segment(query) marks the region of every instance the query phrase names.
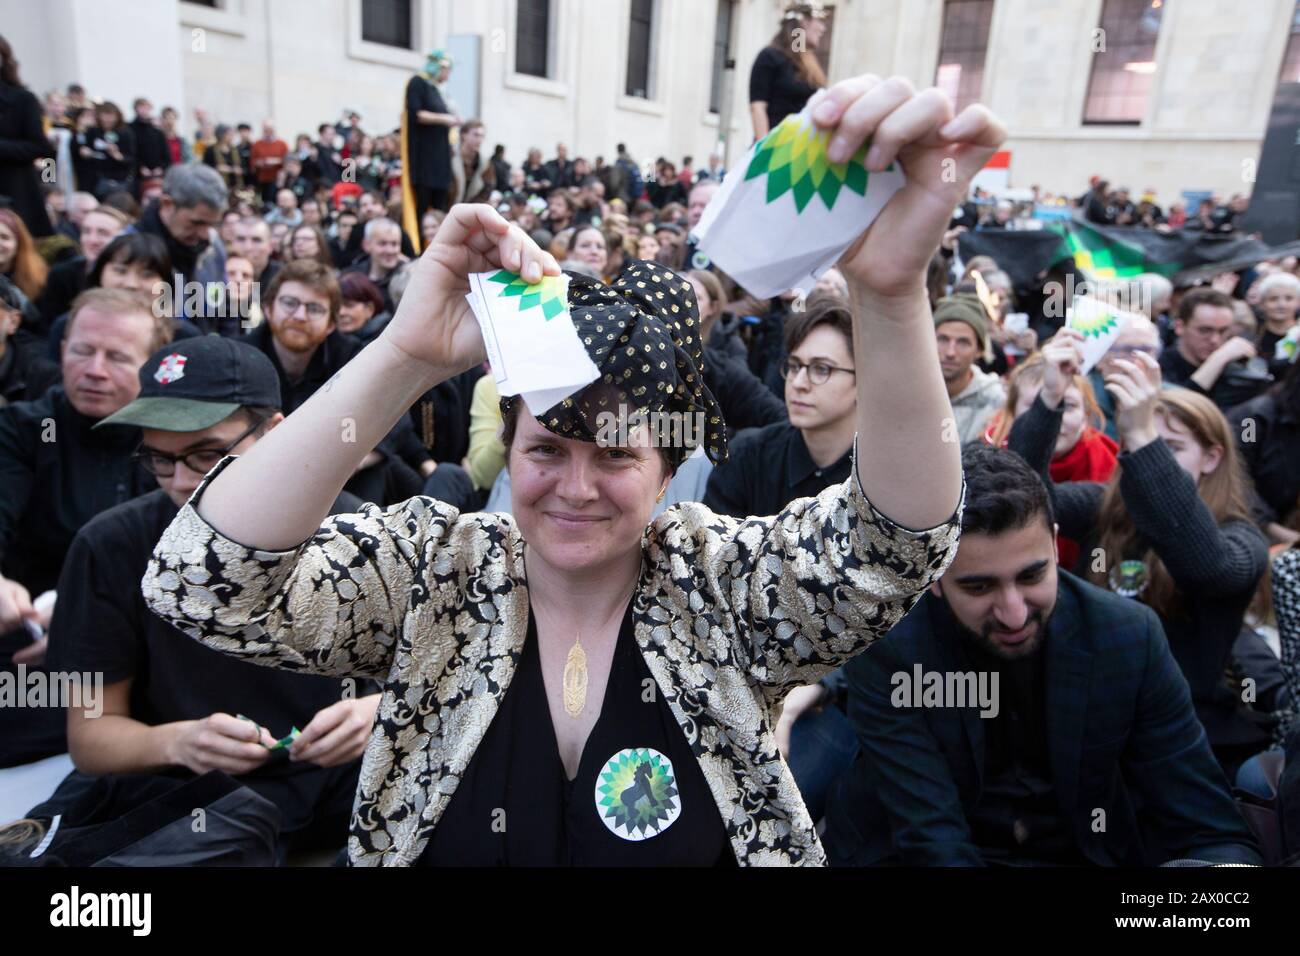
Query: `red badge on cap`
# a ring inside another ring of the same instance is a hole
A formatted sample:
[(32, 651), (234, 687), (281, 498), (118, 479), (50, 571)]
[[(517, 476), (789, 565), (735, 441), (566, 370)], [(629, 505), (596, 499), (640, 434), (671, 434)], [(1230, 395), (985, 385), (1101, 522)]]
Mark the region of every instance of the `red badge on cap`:
[(161, 384), (165, 385), (176, 381), (184, 377), (184, 367), (187, 361), (187, 357), (174, 352), (164, 359), (154, 374), (154, 378)]

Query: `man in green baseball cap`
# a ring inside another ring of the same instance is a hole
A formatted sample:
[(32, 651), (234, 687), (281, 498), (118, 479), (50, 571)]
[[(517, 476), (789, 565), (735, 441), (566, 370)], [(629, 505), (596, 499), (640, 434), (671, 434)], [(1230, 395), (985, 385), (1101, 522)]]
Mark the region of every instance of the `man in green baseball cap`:
[[(202, 646), (147, 610), (139, 586), (156, 540), (196, 488), (229, 455), (243, 454), (283, 419), (278, 375), (270, 360), (255, 347), (226, 337), (204, 336), (171, 344), (154, 353), (140, 370), (140, 396), (101, 424), (127, 424), (143, 430), (137, 459), (157, 480), (159, 488), (106, 512), (85, 526), (74, 540), (63, 567), (49, 640), (50, 667), (104, 674), (104, 685), (94, 707), (69, 707), (68, 748), (77, 770), (63, 782), (52, 800), (73, 800), (90, 776), (121, 774), (111, 817), (139, 809), (159, 768), (170, 778), (222, 771), (278, 808), (281, 821), (275, 850), (343, 848), (363, 750), (380, 700), (368, 684), (274, 670), (223, 656)], [(205, 859), (210, 850), (200, 832), (175, 849), (179, 855)], [(362, 510), (361, 501), (344, 492), (333, 504), (336, 514)]]

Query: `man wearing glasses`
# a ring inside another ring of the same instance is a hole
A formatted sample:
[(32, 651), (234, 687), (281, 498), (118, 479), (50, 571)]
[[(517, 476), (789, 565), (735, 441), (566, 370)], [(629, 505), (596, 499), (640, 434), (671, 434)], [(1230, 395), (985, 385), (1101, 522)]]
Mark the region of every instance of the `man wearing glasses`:
[[(64, 566), (52, 624), (49, 656), (52, 667), (71, 672), (103, 673), (102, 714), (71, 706), (67, 715), (69, 751), (77, 770), (61, 783), (55, 802), (82, 792), (91, 777), (107, 774), (147, 775), (119, 781), (113, 812), (133, 810), (133, 793), (153, 792), (157, 771), (179, 780), (221, 770), (275, 805), (281, 814), (278, 848), (342, 847), (363, 749), (380, 699), (355, 683), (263, 668), (210, 651), (147, 610), (138, 585), (157, 539), (201, 481), (225, 456), (243, 454), (283, 419), (277, 373), (269, 360), (246, 343), (208, 335), (161, 349), (140, 369), (140, 397), (102, 423), (142, 429), (137, 461), (156, 478), (158, 489), (100, 515), (78, 533)], [(333, 505), (336, 512), (358, 511), (361, 503), (345, 492)], [(196, 833), (193, 844), (177, 850), (202, 855), (202, 833)], [(276, 746), (293, 728), (302, 729), (293, 743)]]
[(855, 423), (857, 385), (854, 370), (851, 316), (845, 302), (835, 296), (812, 297), (805, 312), (792, 314), (785, 325), (786, 358), (781, 368), (789, 420), (739, 432), (730, 444), (728, 460), (711, 473), (703, 502), (718, 513), (739, 517), (776, 514), (793, 500), (817, 495), (827, 487), (844, 482), (849, 475)]
[(312, 260), (297, 260), (284, 265), (262, 294), (261, 303), (267, 321), (247, 334), (246, 341), (268, 357), (278, 375), (284, 414), (289, 414), (301, 405), (360, 351), (360, 345), (337, 331), (336, 321), (341, 301), (340, 286), (332, 270)]

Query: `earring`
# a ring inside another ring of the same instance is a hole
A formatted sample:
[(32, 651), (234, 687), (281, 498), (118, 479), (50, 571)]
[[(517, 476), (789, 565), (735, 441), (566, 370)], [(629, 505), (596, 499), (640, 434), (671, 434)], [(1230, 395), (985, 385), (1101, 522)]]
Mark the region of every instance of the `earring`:
[(656, 499), (656, 503), (661, 502), (664, 500), (666, 493), (666, 486), (659, 494)]

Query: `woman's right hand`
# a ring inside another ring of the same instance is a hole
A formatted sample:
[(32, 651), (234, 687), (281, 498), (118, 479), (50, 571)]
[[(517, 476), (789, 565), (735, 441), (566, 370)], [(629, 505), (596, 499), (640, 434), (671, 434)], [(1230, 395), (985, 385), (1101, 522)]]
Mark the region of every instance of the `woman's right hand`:
[(1082, 363), (1081, 345), (1084, 337), (1076, 329), (1062, 328), (1041, 348), (1044, 363), (1043, 386), (1040, 394), (1046, 407), (1053, 409), (1059, 406)]
[(508, 222), (488, 204), (463, 204), (452, 207), (433, 241), (413, 266), (414, 271), (395, 315), (382, 336), (407, 355), (446, 378), (470, 368), (486, 359), (481, 330), (467, 300), (470, 274), (504, 268), (535, 284), (545, 275), (558, 276), (561, 270), (554, 257), (540, 249), (519, 227)]

